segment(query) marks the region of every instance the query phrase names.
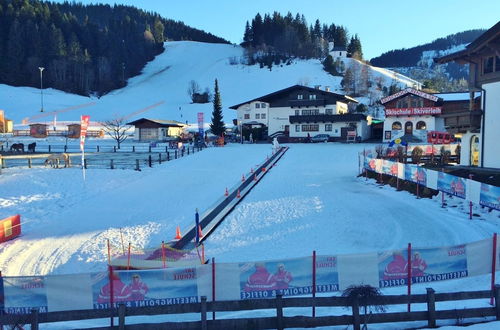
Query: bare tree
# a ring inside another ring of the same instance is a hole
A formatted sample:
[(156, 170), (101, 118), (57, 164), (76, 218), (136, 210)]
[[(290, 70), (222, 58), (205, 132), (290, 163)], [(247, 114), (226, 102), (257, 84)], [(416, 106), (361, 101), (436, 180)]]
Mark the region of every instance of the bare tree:
[(188, 87), (187, 92), (193, 102), (194, 102), (194, 95), (200, 93), (200, 87), (198, 83), (196, 81), (192, 80), (191, 80), (188, 85)]
[(129, 126), (125, 124), (125, 118), (121, 117), (116, 117), (112, 119), (100, 123), (105, 129), (106, 133), (113, 139), (117, 142), (118, 150), (122, 142), (126, 140), (128, 136), (126, 133), (129, 128)]

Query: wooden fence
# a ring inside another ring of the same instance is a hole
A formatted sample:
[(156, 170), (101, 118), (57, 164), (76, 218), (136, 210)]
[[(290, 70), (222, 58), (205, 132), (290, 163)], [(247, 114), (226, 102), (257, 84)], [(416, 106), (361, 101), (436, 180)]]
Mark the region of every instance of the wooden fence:
[[(428, 288), (426, 294), (383, 296), (366, 300), (346, 297), (284, 298), (280, 295), (273, 299), (263, 299), (207, 302), (207, 297), (200, 297), (202, 302), (150, 307), (127, 307), (123, 304), (119, 304), (117, 308), (96, 310), (84, 310), (40, 313), (35, 309), (29, 314), (10, 314), (0, 315), (0, 325), (7, 325), (31, 324), (31, 329), (38, 329), (39, 323), (49, 323), (82, 320), (105, 318), (110, 317), (111, 327), (95, 327), (90, 329), (113, 329), (115, 317), (119, 317), (117, 325), (119, 329), (204, 329), (274, 329), (319, 327), (341, 325), (353, 325), (354, 330), (360, 330), (362, 324), (410, 322), (415, 321), (426, 321), (429, 328), (437, 327), (437, 320), (463, 320), (468, 318), (491, 317), (490, 322), (494, 319), (500, 320), (500, 286), (496, 285), (494, 290), (446, 293), (436, 293), (432, 288)], [(126, 318), (132, 316), (178, 314), (200, 313), (200, 321), (127, 324)], [(309, 308), (314, 309), (321, 307), (345, 307), (351, 314), (322, 316), (284, 316), (284, 308)], [(396, 312), (370, 314), (366, 317), (359, 308), (366, 305), (406, 305), (412, 303), (426, 304), (426, 310), (409, 312)], [(451, 301), (477, 299), (485, 299), (495, 298), (495, 305), (491, 307), (436, 310), (436, 303)], [(275, 316), (246, 318), (216, 319), (216, 312), (249, 311), (252, 310), (274, 310)], [(211, 320), (208, 313), (212, 311)]]

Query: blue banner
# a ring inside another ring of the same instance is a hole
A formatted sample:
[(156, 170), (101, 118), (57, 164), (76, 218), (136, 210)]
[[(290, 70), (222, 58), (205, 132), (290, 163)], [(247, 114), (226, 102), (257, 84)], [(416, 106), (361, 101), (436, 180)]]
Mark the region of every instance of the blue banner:
[(278, 293), (284, 296), (294, 296), (299, 295), (312, 294), (312, 264), (311, 259), (298, 259), (282, 261), (262, 262), (239, 264), (240, 272), (240, 299), (269, 298), (275, 297)]
[(405, 167), (405, 180), (420, 184), (426, 186), (427, 182), (427, 176), (426, 169), (417, 165), (411, 164), (406, 164)]
[(24, 313), (29, 314), (34, 307), (41, 312), (48, 312), (47, 303), (46, 285), (44, 277), (38, 276), (34, 276), (32, 277), (11, 277), (3, 278), (3, 287), (5, 300), (3, 312), (9, 314), (20, 314)]
[(500, 210), (500, 187), (489, 185), (483, 183), (481, 184), (480, 199), (480, 205), (481, 205), (492, 208), (498, 210)]
[(161, 306), (166, 305), (198, 302), (198, 294), (196, 268), (179, 268), (175, 269), (152, 270), (146, 271), (116, 271), (112, 273), (112, 289), (109, 279), (108, 273), (102, 273), (92, 274), (92, 287), (94, 299), (94, 308), (97, 309), (109, 308), (112, 293), (114, 305), (124, 303), (128, 307)]
[(438, 179), (437, 186), (438, 190), (442, 191), (449, 194), (462, 198), (466, 199), (466, 179), (447, 174), (443, 172), (438, 172)]

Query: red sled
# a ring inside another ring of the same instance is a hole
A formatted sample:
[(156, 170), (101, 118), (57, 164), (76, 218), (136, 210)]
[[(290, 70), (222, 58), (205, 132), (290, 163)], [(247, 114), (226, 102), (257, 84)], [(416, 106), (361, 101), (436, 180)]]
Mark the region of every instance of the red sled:
[(2, 243), (12, 239), (19, 236), (21, 233), (21, 226), (20, 215), (16, 215), (0, 220), (0, 243)]

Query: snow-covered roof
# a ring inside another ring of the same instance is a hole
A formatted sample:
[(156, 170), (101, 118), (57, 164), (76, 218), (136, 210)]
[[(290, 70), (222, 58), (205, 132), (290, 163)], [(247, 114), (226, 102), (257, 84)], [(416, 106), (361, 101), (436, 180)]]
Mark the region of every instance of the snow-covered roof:
[[(442, 99), (446, 102), (447, 101), (465, 101), (470, 99), (470, 96), (468, 92), (454, 92), (450, 93), (438, 93), (432, 94)], [(480, 92), (475, 92), (474, 94), (474, 98), (478, 97), (480, 96)]]

